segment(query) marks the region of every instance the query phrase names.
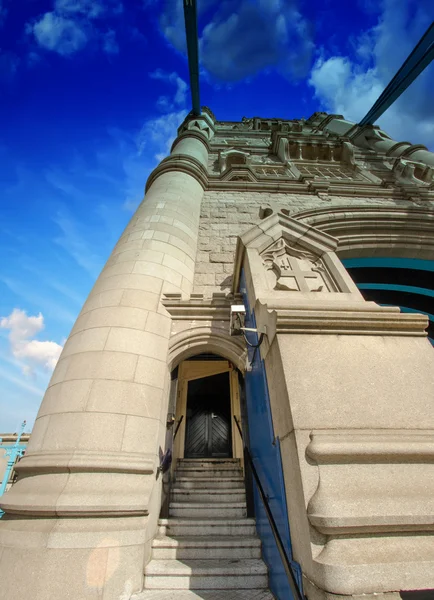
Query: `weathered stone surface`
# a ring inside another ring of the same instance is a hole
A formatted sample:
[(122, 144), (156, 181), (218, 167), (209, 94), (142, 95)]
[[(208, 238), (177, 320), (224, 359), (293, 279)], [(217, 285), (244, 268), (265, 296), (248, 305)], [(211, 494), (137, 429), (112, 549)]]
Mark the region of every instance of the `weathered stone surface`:
[[(170, 370), (195, 353), (220, 353), (242, 372), (246, 364), (244, 345), (228, 335), (230, 299), (221, 301), (221, 294), (238, 293), (240, 269), (245, 269), (248, 296), (259, 325), (268, 327), (259, 353), (265, 361), (275, 436), (279, 436), (294, 556), (302, 568), (309, 600), (396, 598), (396, 589), (434, 588), (433, 505), (433, 431), (431, 403), (434, 393), (432, 349), (423, 337), (423, 319), (364, 302), (337, 256), (401, 256), (433, 259), (434, 194), (431, 183), (434, 155), (421, 147), (395, 142), (371, 126), (354, 131), (350, 142), (342, 139), (353, 125), (342, 118), (316, 113), (307, 121), (245, 119), (240, 123), (216, 123), (207, 108), (200, 117), (187, 117), (168, 159), (150, 175), (147, 194), (115, 247), (82, 310), (67, 341), (42, 404), (26, 455), (16, 468), (20, 479), (2, 499), (7, 515), (0, 522), (1, 588), (8, 600), (55, 600), (62, 599), (117, 600), (141, 589), (144, 564), (148, 563), (161, 507), (161, 478), (155, 472), (165, 446)], [(284, 235), (265, 220), (278, 213), (296, 218)], [(336, 237), (337, 251), (319, 246)], [(166, 295), (172, 295), (170, 318)], [(218, 526), (240, 528), (235, 522)]]

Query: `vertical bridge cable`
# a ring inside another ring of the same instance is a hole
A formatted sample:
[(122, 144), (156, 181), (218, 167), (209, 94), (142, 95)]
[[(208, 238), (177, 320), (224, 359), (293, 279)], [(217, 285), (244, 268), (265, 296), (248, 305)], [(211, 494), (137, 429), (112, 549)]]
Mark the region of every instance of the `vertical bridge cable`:
[(430, 63), (434, 58), (434, 21), (429, 27), (416, 46), (377, 100), (371, 109), (359, 123), (360, 126), (370, 124), (374, 124), (385, 111), (390, 107), (418, 76)]
[(187, 47), (190, 79), (190, 84), (192, 99), (192, 111), (194, 115), (201, 115), (200, 102), (199, 75), (198, 42), (197, 9), (196, 0), (183, 0)]

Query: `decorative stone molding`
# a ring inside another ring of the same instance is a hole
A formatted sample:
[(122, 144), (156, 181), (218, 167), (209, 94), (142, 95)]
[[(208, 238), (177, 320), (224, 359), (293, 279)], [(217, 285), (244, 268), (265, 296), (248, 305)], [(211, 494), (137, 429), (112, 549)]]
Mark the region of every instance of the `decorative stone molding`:
[(146, 183), (145, 192), (147, 192), (155, 180), (161, 175), (168, 172), (179, 171), (194, 176), (204, 189), (207, 189), (208, 179), (206, 170), (202, 164), (192, 156), (181, 154), (176, 155), (172, 155), (162, 160), (156, 168), (150, 174)]
[(414, 257), (434, 260), (434, 209), (356, 206), (339, 206), (341, 207), (319, 208), (302, 212), (292, 215), (295, 219), (335, 237), (339, 240), (337, 251), (338, 255), (343, 258), (370, 256), (374, 253), (384, 256), (400, 256), (409, 258)]
[(175, 139), (172, 144), (171, 149), (171, 153), (181, 141), (187, 138), (192, 138), (197, 140), (204, 145), (209, 154), (210, 148), (210, 144), (207, 138), (201, 133), (199, 129), (195, 128), (190, 130), (186, 129), (179, 134)]
[(417, 314), (403, 314), (396, 307), (380, 307), (373, 302), (365, 301), (336, 255), (338, 240), (308, 225), (300, 226), (301, 222), (279, 212), (266, 218), (239, 238), (235, 260), (233, 291), (238, 291), (241, 269), (245, 269), (249, 300), (254, 309), (258, 327), (266, 327), (267, 334), (261, 347), (261, 357), (265, 359), (276, 334), (381, 335), (426, 337), (427, 316)]
[(189, 299), (182, 298), (182, 294), (174, 294), (168, 293), (164, 295), (162, 303), (174, 320), (230, 320), (230, 307), (234, 300), (234, 296), (223, 293), (214, 293), (211, 298), (206, 298), (201, 294), (191, 294)]
[(211, 109), (207, 106), (203, 106), (201, 107), (202, 115), (207, 114), (208, 116), (214, 124), (217, 122), (216, 116), (215, 115)]
[(277, 131), (272, 133), (272, 144), (271, 151), (278, 156), (284, 161), (291, 160), (298, 160), (334, 162), (340, 162), (342, 154), (342, 140), (331, 140), (324, 138), (323, 134), (313, 133), (305, 136), (295, 135)]
[(208, 141), (211, 140), (214, 135), (215, 131), (215, 124), (208, 111), (207, 111), (198, 116), (194, 115), (191, 113), (189, 114), (181, 125), (178, 130), (178, 136), (185, 132), (196, 131), (203, 135)]
[(234, 293), (237, 289), (241, 269), (246, 252), (250, 252), (250, 262), (254, 261), (258, 295), (267, 295), (272, 293), (273, 297), (288, 297), (288, 290), (292, 289), (295, 294), (294, 301), (298, 293), (311, 294), (317, 291), (356, 294), (356, 298), (360, 297), (357, 289), (344, 269), (333, 255), (337, 245), (337, 240), (284, 214), (280, 212), (268, 217), (239, 238), (235, 259), (234, 276)]
[(434, 168), (427, 166), (422, 163), (404, 159), (402, 157), (398, 157), (394, 162), (392, 170), (398, 181), (407, 185), (418, 185), (429, 186), (433, 184), (434, 180)]
[(364, 335), (385, 335), (426, 337), (426, 328), (428, 324), (428, 319), (424, 314), (401, 313), (398, 307), (380, 307), (371, 302), (366, 302), (365, 305), (355, 304), (347, 305), (343, 303), (334, 307), (296, 305), (289, 308), (287, 302), (267, 299), (265, 305), (268, 311), (277, 313), (275, 331), (278, 335), (287, 333), (296, 334)]
[[(244, 166), (239, 174), (242, 179), (225, 179), (230, 176), (225, 174), (222, 178), (214, 175), (209, 175), (207, 189), (211, 191), (243, 191), (271, 193), (289, 193), (307, 195), (315, 195), (325, 198), (332, 196), (355, 198), (378, 198), (379, 203), (382, 199), (395, 200), (409, 200), (403, 189), (391, 186), (386, 188), (366, 180), (348, 180), (340, 182), (327, 180), (316, 181), (303, 177), (299, 180), (292, 178), (268, 177), (258, 178), (251, 167)], [(434, 200), (434, 191), (427, 191), (426, 200)], [(248, 170), (253, 176), (245, 174)]]
[(244, 182), (257, 183), (257, 179), (254, 172), (252, 170), (248, 165), (238, 166), (239, 167), (229, 168), (222, 176), (222, 181), (233, 182)]
[(172, 317), (173, 328), (177, 329), (177, 323), (183, 328), (172, 334), (169, 345), (168, 363), (171, 369), (175, 367), (183, 360), (203, 352), (211, 352), (220, 355), (230, 361), (243, 373), (246, 367), (246, 350), (244, 342), (238, 337), (229, 336), (230, 312), (230, 304), (242, 302), (239, 296), (235, 297), (220, 293), (215, 293), (211, 299), (206, 299), (200, 294), (192, 294), (188, 300), (182, 299), (181, 294), (166, 294), (163, 301), (163, 305)]
[(242, 131), (249, 130), (253, 130), (254, 126), (254, 123), (255, 119), (253, 118), (242, 117), (241, 123), (235, 123), (232, 127), (233, 130), (244, 130)]
[(222, 174), (228, 169), (241, 165), (245, 165), (249, 164), (251, 155), (247, 152), (235, 149), (236, 148), (231, 148), (224, 151), (220, 151), (218, 161), (221, 172)]
[(363, 160), (357, 155), (353, 145), (344, 139), (334, 140), (327, 140), (322, 136), (316, 135), (293, 139), (278, 132), (272, 135), (273, 143), (272, 150), (288, 168), (288, 174), (302, 182), (307, 182), (309, 189), (324, 199), (328, 200), (328, 192), (332, 193), (331, 188), (343, 190), (344, 195), (350, 181), (352, 190), (355, 185), (366, 191), (366, 186), (377, 186), (382, 185), (382, 180), (371, 172)]
[(357, 156), (360, 152), (353, 144), (345, 140), (342, 144), (341, 164), (351, 167), (355, 173), (367, 179), (373, 183), (380, 185), (382, 184), (382, 179), (378, 177), (371, 172), (369, 167), (364, 160)]
[(313, 431), (310, 435), (311, 440), (306, 450), (306, 454), (318, 464), (359, 464), (375, 462), (400, 463), (404, 462), (419, 463), (429, 463), (434, 461), (434, 433), (430, 430), (411, 431), (407, 430), (397, 431), (380, 430), (376, 431), (369, 430), (345, 431)]
[[(431, 475), (434, 458), (434, 433), (430, 431), (361, 430), (357, 431), (313, 431), (310, 436), (311, 441), (306, 450), (306, 454), (319, 468), (318, 486), (308, 505), (308, 517), (311, 524), (322, 534), (329, 535), (425, 532), (434, 531), (434, 480)], [(342, 480), (342, 471), (345, 471), (345, 486), (338, 485)], [(393, 465), (400, 465), (397, 470)]]
[(335, 114), (331, 114), (324, 112), (317, 111), (307, 119), (306, 123), (313, 128), (320, 130), (324, 130), (324, 129), (328, 123), (335, 119), (344, 119), (343, 115)]
[(55, 451), (51, 452), (33, 452), (25, 462), (17, 463), (15, 470), (24, 473), (28, 471), (43, 471), (47, 469), (53, 472), (61, 472), (68, 473), (74, 471), (83, 472), (88, 471), (93, 472), (124, 473), (131, 473), (152, 474), (154, 467), (154, 458), (145, 458), (143, 454), (123, 452), (122, 455), (108, 452), (103, 454), (90, 451)]

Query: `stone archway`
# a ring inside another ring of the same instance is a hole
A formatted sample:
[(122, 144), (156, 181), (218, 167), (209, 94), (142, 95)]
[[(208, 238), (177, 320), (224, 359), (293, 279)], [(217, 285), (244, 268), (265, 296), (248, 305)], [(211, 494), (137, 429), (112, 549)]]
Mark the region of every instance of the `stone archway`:
[[(171, 371), (177, 367), (183, 367), (188, 359), (203, 354), (213, 354), (217, 357), (221, 357), (221, 361), (233, 366), (230, 373), (231, 403), (231, 414), (240, 417), (238, 382), (237, 370), (244, 375), (246, 363), (246, 353), (244, 345), (239, 339), (229, 336), (223, 328), (209, 325), (189, 328), (172, 336), (169, 346), (168, 363)], [(185, 369), (181, 369), (182, 373), (182, 384), (178, 387), (175, 412), (176, 416), (175, 423), (180, 423), (179, 435), (177, 442), (174, 446), (174, 456), (183, 455), (183, 451), (185, 436), (185, 422), (180, 422), (180, 417), (184, 415), (186, 406), (188, 379), (194, 379), (196, 375), (187, 374)], [(239, 440), (233, 439), (234, 456), (242, 458), (242, 446)]]
[(434, 260), (434, 210), (420, 207), (410, 208), (401, 208), (390, 206), (358, 206), (351, 205), (337, 207), (333, 206), (300, 212), (291, 217), (313, 227), (338, 239), (339, 243), (336, 252), (340, 259), (376, 255), (413, 258), (414, 257), (430, 260)]
[(237, 338), (232, 337), (222, 330), (209, 326), (199, 326), (178, 333), (172, 336), (169, 345), (168, 363), (171, 371), (184, 360), (195, 355), (208, 352), (216, 354), (232, 362), (242, 374), (245, 370), (246, 352), (243, 343)]
[(384, 306), (399, 306), (403, 313), (423, 313), (430, 319), (427, 331), (432, 344), (434, 339), (434, 319), (432, 307), (434, 292), (431, 282), (434, 269), (434, 211), (428, 208), (416, 207), (407, 209), (388, 206), (354, 207), (345, 206), (337, 208), (324, 208), (298, 213), (295, 218), (333, 236), (339, 240), (336, 252), (365, 299)]

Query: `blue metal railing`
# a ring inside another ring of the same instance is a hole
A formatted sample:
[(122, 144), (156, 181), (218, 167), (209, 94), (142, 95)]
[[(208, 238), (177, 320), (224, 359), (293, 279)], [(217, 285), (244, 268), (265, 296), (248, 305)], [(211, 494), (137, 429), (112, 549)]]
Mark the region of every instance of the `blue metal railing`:
[(296, 574), (293, 569), (291, 561), (287, 553), (278, 529), (269, 504), (268, 499), (261, 482), (249, 450), (244, 443), (242, 431), (238, 420), (234, 414), (234, 419), (238, 429), (240, 436), (243, 442), (244, 461), (249, 467), (253, 476), (269, 522), (284, 568), (292, 594), (296, 600), (304, 600), (304, 597), (298, 586)]
[[(0, 497), (5, 493), (12, 471), (17, 459), (23, 456), (26, 449), (26, 445), (21, 443), (20, 442), (22, 436), (26, 425), (26, 421), (23, 421), (16, 440), (12, 445), (4, 444), (2, 442), (2, 438), (0, 438), (0, 448), (5, 449), (5, 455), (8, 459), (6, 468), (0, 487)], [(0, 519), (4, 513), (4, 512), (0, 507)]]

